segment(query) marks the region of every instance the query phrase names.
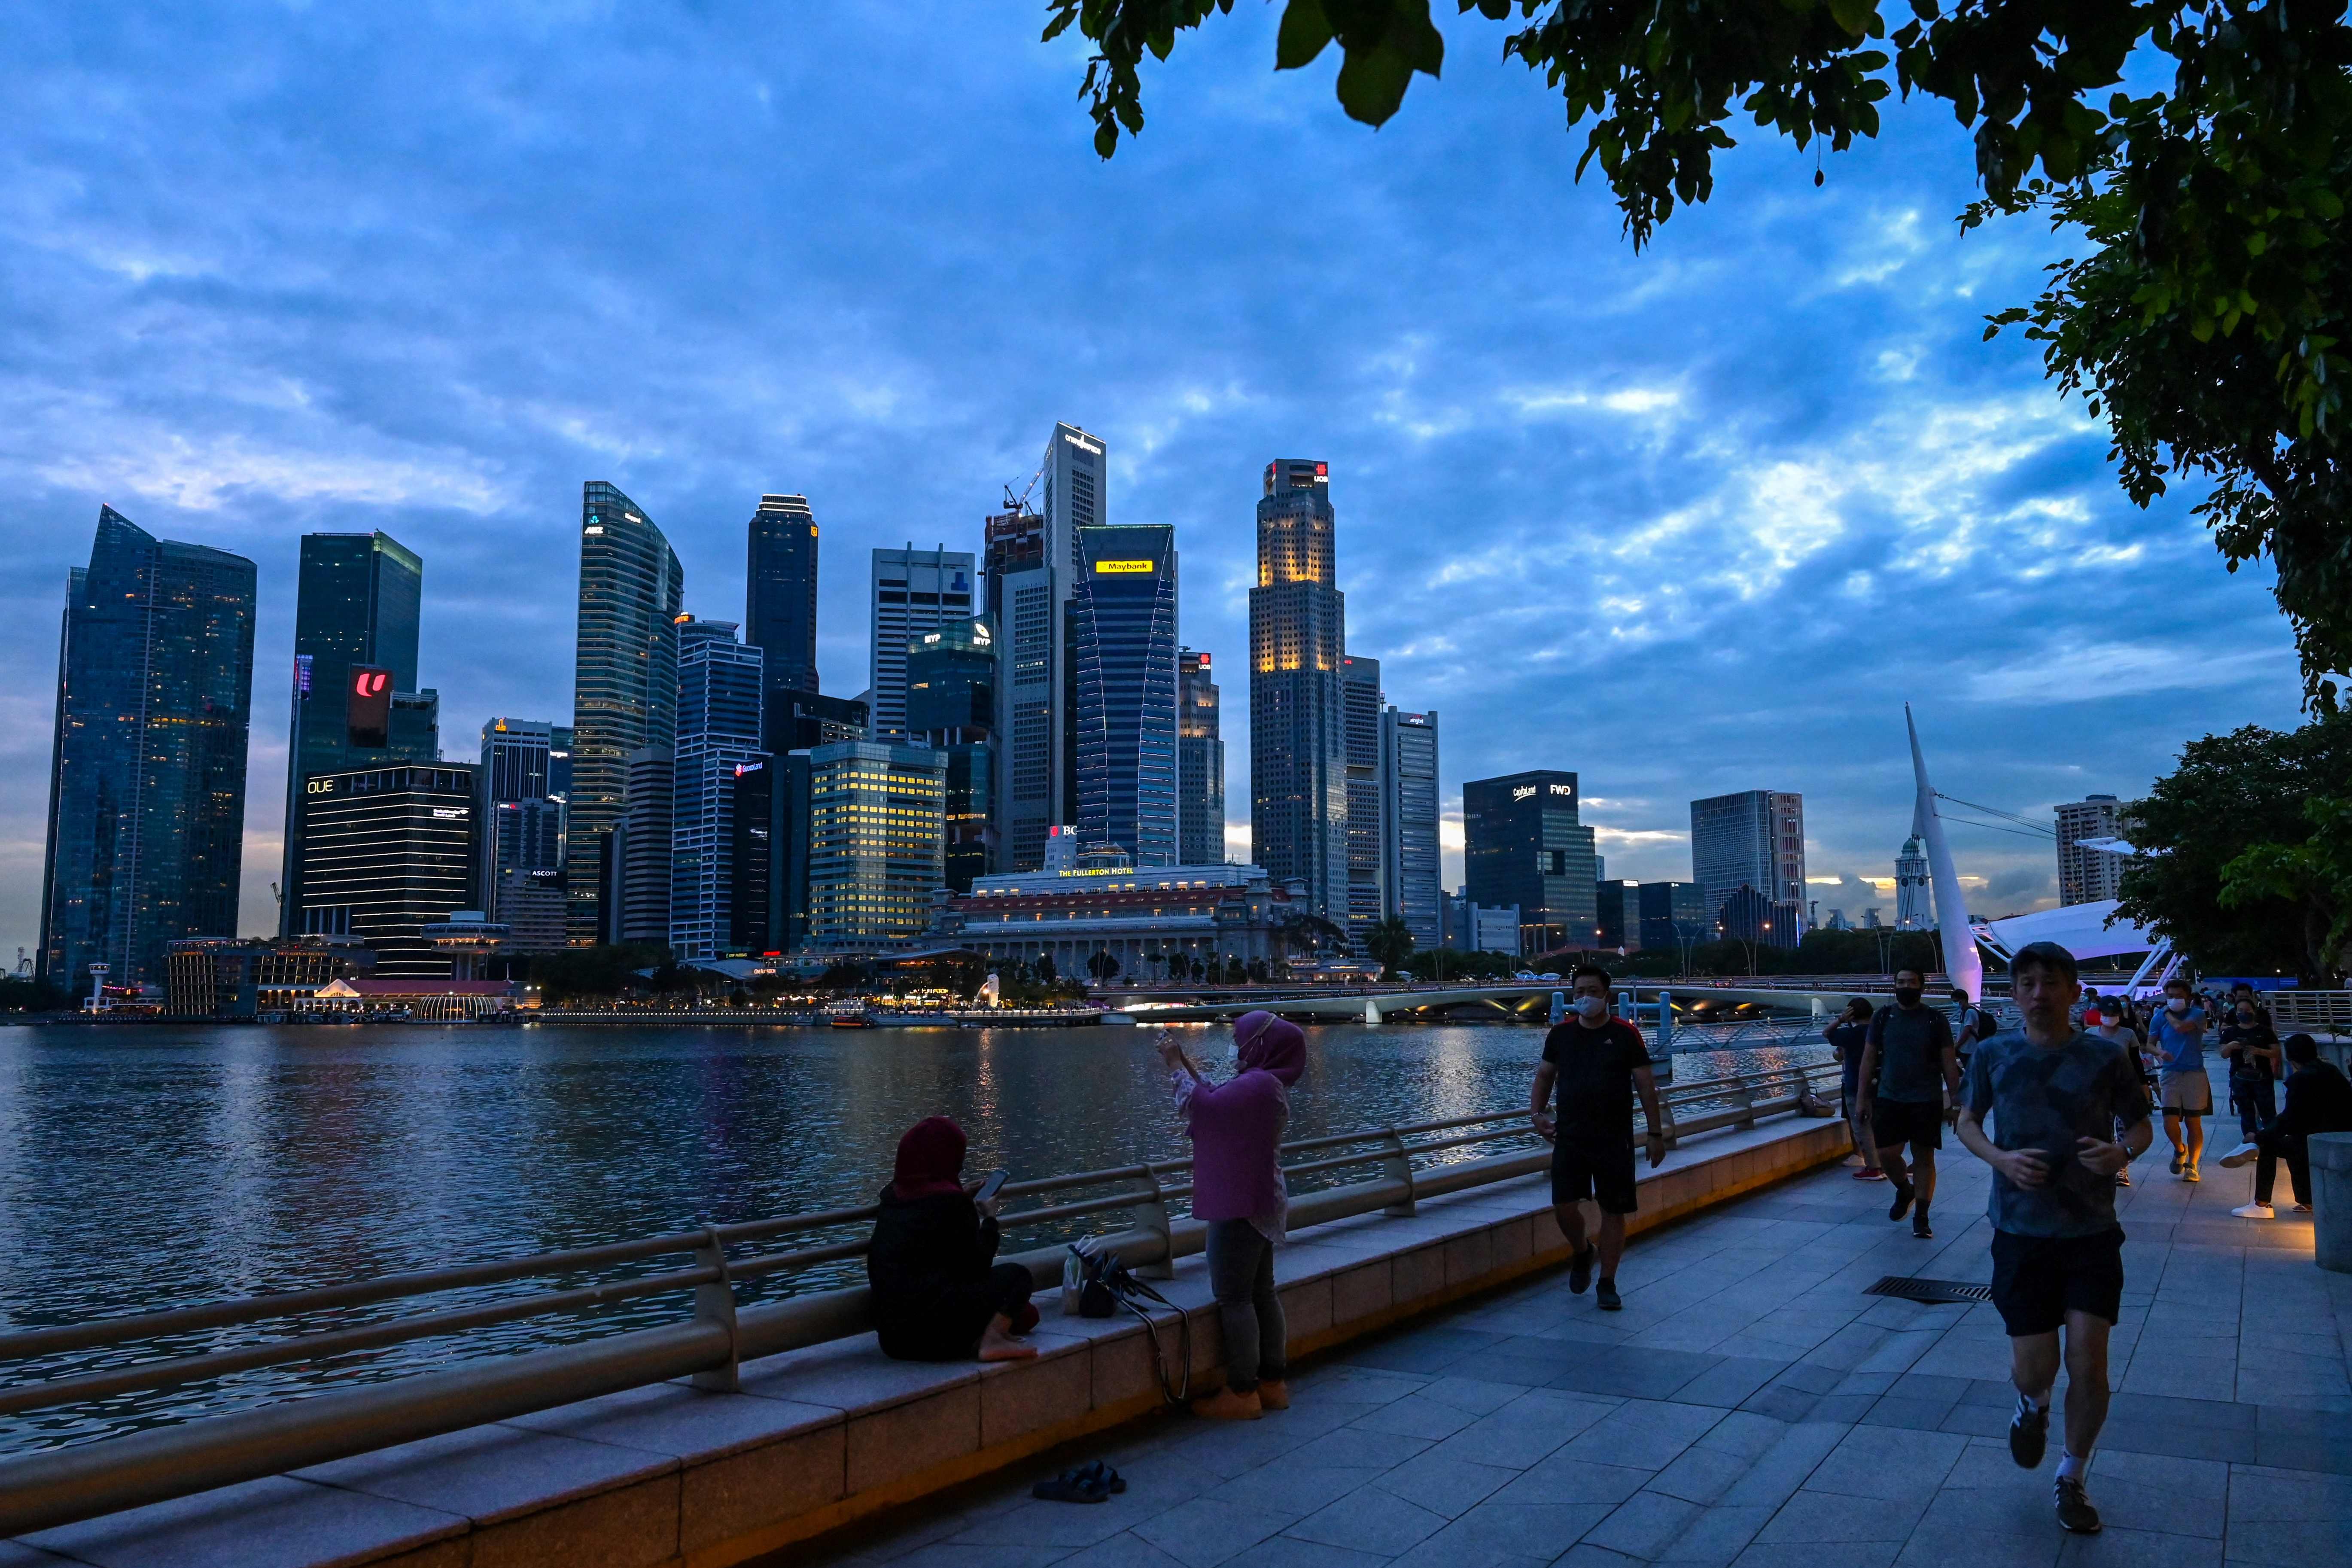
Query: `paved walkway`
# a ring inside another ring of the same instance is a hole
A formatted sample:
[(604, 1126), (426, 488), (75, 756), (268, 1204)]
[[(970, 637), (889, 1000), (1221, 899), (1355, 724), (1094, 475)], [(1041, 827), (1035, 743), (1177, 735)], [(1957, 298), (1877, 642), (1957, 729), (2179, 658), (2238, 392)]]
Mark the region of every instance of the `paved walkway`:
[(839, 1544), (831, 1560), (856, 1568), (1538, 1568), (1649, 1562), (1822, 1568), (2130, 1563), (2136, 1568), (2352, 1563), (2352, 1279), (2313, 1266), (2309, 1224), (2234, 1220), (2252, 1174), (2213, 1168), (2197, 1188), (2165, 1174), (2161, 1136), (2123, 1201), (2128, 1282), (2113, 1354), (2116, 1400), (2090, 1480), (2109, 1528), (2098, 1538), (2066, 1538), (2051, 1515), (2051, 1463), (2027, 1475), (2007, 1458), (2007, 1342), (1990, 1306), (1925, 1306), (1861, 1293), (1884, 1274), (1988, 1279), (1987, 1172), (1961, 1149), (1947, 1148), (1934, 1242), (1885, 1220), (1886, 1188), (1828, 1169), (1634, 1244), (1621, 1273), (1625, 1311), (1602, 1315), (1555, 1274), (1322, 1359), (1297, 1378), (1293, 1410), (1234, 1426), (1159, 1416), (1108, 1436), (1103, 1447), (1131, 1489), (1098, 1507), (1032, 1501), (1029, 1469), (949, 1503), (910, 1506), (887, 1531)]

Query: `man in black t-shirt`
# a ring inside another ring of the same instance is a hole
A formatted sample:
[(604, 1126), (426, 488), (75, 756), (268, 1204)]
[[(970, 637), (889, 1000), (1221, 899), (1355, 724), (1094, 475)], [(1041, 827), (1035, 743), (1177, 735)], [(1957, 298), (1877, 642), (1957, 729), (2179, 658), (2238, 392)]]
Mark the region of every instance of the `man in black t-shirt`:
[[(1580, 1294), (1592, 1282), (1596, 1259), (1601, 1272), (1595, 1303), (1605, 1311), (1622, 1308), (1614, 1276), (1624, 1247), (1625, 1216), (1637, 1207), (1632, 1114), (1634, 1092), (1638, 1089), (1647, 1124), (1647, 1154), (1654, 1169), (1664, 1156), (1664, 1129), (1650, 1060), (1638, 1029), (1611, 1015), (1609, 973), (1589, 964), (1574, 971), (1572, 1016), (1550, 1030), (1534, 1078), (1530, 1113), (1536, 1131), (1552, 1144), (1551, 1180), (1554, 1215), (1571, 1249), (1570, 1288)], [(1596, 1243), (1589, 1240), (1580, 1202), (1593, 1197), (1601, 1214)]]

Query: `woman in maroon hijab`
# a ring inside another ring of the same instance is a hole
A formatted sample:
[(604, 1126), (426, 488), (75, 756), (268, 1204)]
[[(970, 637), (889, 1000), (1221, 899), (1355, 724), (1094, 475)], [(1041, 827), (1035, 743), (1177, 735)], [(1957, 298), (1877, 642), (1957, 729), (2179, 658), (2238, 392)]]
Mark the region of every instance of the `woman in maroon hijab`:
[(954, 1121), (933, 1116), (910, 1128), (898, 1143), (892, 1183), (884, 1189), (866, 1264), (880, 1348), (892, 1358), (918, 1361), (1005, 1361), (1034, 1357), (1035, 1350), (1015, 1339), (1038, 1321), (1028, 1270), (1018, 1264), (993, 1264), (1000, 1239), (996, 1201), (978, 1205), (961, 1182), (967, 1139)]

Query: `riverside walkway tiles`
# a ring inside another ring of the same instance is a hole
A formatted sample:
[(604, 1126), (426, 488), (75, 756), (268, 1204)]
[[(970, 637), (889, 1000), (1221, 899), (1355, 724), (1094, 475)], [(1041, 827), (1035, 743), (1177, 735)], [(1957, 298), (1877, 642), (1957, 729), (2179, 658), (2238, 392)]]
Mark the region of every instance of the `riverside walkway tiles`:
[(2352, 1279), (2314, 1267), (2308, 1222), (2237, 1220), (2249, 1173), (2214, 1169), (2200, 1186), (2169, 1179), (2160, 1157), (2143, 1159), (2118, 1205), (2126, 1232), (2126, 1294), (2112, 1352), (2113, 1409), (2090, 1478), (2108, 1528), (2099, 1538), (2065, 1537), (2051, 1514), (2051, 1466), (2020, 1472), (2006, 1455), (2007, 1341), (1989, 1304), (1924, 1305), (1862, 1294), (1882, 1274), (1988, 1279), (1987, 1173), (1957, 1147), (1945, 1152), (1932, 1242), (1885, 1218), (1886, 1188), (1829, 1167), (1633, 1242), (1619, 1278), (1626, 1310), (1604, 1316), (1552, 1272), (1334, 1352), (1298, 1370), (1293, 1410), (1233, 1426), (1158, 1415), (1108, 1434), (1093, 1447), (1129, 1478), (1129, 1492), (1091, 1508), (1032, 1502), (1028, 1481), (1073, 1459), (1055, 1456), (845, 1535), (794, 1549), (792, 1561), (857, 1568), (1580, 1568), (1633, 1563), (1804, 1568), (2130, 1563), (2138, 1568), (2352, 1563)]

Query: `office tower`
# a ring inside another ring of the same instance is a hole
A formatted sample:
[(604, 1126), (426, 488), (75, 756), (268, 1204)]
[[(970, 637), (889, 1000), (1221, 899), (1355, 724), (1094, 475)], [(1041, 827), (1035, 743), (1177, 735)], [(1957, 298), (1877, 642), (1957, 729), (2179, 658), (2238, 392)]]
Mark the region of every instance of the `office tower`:
[(1403, 918), (1418, 949), (1433, 950), (1440, 941), (1440, 902), (1443, 895), (1440, 861), (1438, 753), (1438, 712), (1409, 713), (1390, 706), (1383, 714), (1381, 731), (1383, 914)]
[(1794, 949), (1801, 943), (1803, 923), (1801, 905), (1792, 900), (1769, 899), (1751, 885), (1742, 883), (1719, 905), (1717, 919), (1722, 938), (1762, 947)]
[(85, 988), (93, 962), (110, 965), (109, 984), (165, 984), (169, 942), (183, 938), (236, 934), (252, 671), (256, 570), (251, 561), (209, 547), (156, 540), (106, 506), (101, 507), (89, 565), (71, 569), (62, 618), (38, 967), (41, 976), (71, 993)]
[(1251, 760), (1253, 858), (1277, 885), (1294, 879), (1305, 882), (1307, 912), (1344, 926), (1348, 913), (1348, 736), (1340, 667), (1345, 655), (1344, 598), (1336, 586), (1335, 514), (1328, 497), (1328, 464), (1279, 458), (1266, 466), (1257, 512), (1258, 579), (1250, 595), (1251, 655)]
[(615, 847), (614, 888), (619, 905), (617, 918), (610, 924), (608, 941), (667, 945), (670, 937), (676, 757), (671, 746), (646, 746), (628, 753), (624, 778), (625, 803), (620, 822), (611, 836)]
[(2116, 795), (2094, 794), (2078, 802), (2056, 805), (2058, 868), (2062, 906), (2119, 899), (2121, 877), (2128, 858), (2081, 847), (2083, 839), (2128, 838), (2130, 826)]
[(1381, 772), (1383, 701), (1378, 660), (1345, 656), (1341, 660), (1342, 689), (1345, 702), (1348, 906), (1344, 929), (1359, 952), (1370, 930), (1385, 915), (1388, 900), (1383, 879), (1386, 831), (1382, 813), (1385, 787)]
[(1638, 939), (1641, 948), (1685, 953), (1692, 947), (1716, 939), (1714, 913), (1706, 905), (1704, 889), (1696, 882), (1661, 881), (1638, 884)]
[(808, 938), (818, 947), (850, 948), (907, 941), (919, 937), (929, 923), (933, 893), (944, 878), (944, 759), (933, 750), (870, 742), (845, 742), (809, 751)]
[(1068, 650), (1068, 605), (1077, 576), (1078, 529), (1108, 523), (1106, 446), (1097, 438), (1069, 424), (1055, 425), (1040, 464), (1043, 510), (1033, 513), (1010, 495), (1004, 512), (987, 520), (989, 591), (1000, 662), (998, 686), (1001, 780), (997, 817), (1000, 868), (1016, 872), (1038, 869), (1050, 826), (1074, 825), (1076, 816), (1075, 683)]
[(1690, 802), (1694, 879), (1704, 889), (1710, 909), (1719, 911), (1725, 900), (1742, 885), (1754, 888), (1769, 901), (1790, 903), (1798, 912), (1796, 922), (1801, 935), (1806, 889), (1802, 796), (1797, 793), (1756, 790)]
[(741, 868), (736, 865), (738, 784), (748, 769), (762, 769), (768, 756), (761, 748), (762, 649), (740, 643), (733, 623), (690, 619), (679, 625), (679, 689), (672, 789), (671, 875), (667, 943), (681, 960), (711, 960), (728, 956), (735, 944), (738, 923), (733, 906)]
[(1929, 868), (1921, 834), (1916, 830), (1906, 839), (1895, 860), (1896, 911), (1895, 931), (1921, 931), (1933, 929), (1934, 922)]
[(298, 865), (306, 934), (359, 938), (376, 953), (374, 974), (383, 977), (448, 975), (451, 964), (423, 933), (425, 925), (446, 921), (455, 910), (475, 908), (477, 768), (470, 764), (441, 763), (341, 771), (307, 779), (302, 805), (302, 858)]
[(1596, 877), (1595, 945), (1601, 948), (1633, 952), (1640, 948), (1639, 884), (1631, 881), (1601, 876)]
[(818, 570), (818, 529), (806, 499), (801, 495), (763, 495), (748, 529), (744, 643), (761, 650), (767, 691), (817, 691), (816, 643)]
[(559, 868), (541, 869), (511, 868), (499, 872), (492, 900), (497, 908), (497, 920), (509, 929), (511, 951), (523, 954), (561, 952), (568, 945), (563, 870)]
[(973, 878), (992, 871), (995, 839), (992, 821), (996, 792), (996, 654), (988, 617), (949, 622), (916, 639), (908, 653), (908, 724), (915, 745), (938, 751), (945, 759), (943, 792), (945, 885), (961, 894), (970, 890)]
[(1177, 782), (1178, 564), (1172, 526), (1131, 524), (1087, 527), (1078, 531), (1081, 569), (1071, 604), (1071, 658), (1076, 689), (1076, 784), (1080, 845), (1117, 845), (1140, 868), (1179, 863)]
[(476, 880), (484, 912), (493, 920), (507, 920), (499, 902), (510, 882), (506, 873), (553, 872), (559, 879), (563, 864), (563, 806), (555, 791), (552, 773), (556, 727), (545, 721), (496, 716), (481, 728), (478, 778), (483, 793), (478, 817), (478, 847), (481, 859)]
[(1522, 952), (1531, 956), (1591, 945), (1596, 924), (1594, 832), (1580, 821), (1577, 773), (1540, 770), (1466, 783), (1464, 787), (1466, 891), (1473, 904), (1517, 906), (1520, 911)]
[(774, 939), (778, 927), (775, 894), (781, 874), (780, 853), (784, 844), (778, 831), (776, 782), (779, 772), (774, 760), (763, 754), (758, 759), (738, 763), (726, 785), (731, 797), (728, 870), (729, 915), (723, 946), (727, 955), (747, 957), (777, 955), (782, 951)]
[(1178, 757), (1179, 865), (1213, 865), (1225, 863), (1224, 816), (1224, 752), (1219, 726), (1219, 690), (1213, 680), (1211, 654), (1180, 647), (1178, 658)]
[(907, 649), (911, 640), (951, 619), (969, 619), (974, 613), (974, 559), (968, 552), (917, 551), (911, 544), (901, 550), (876, 549), (871, 557), (869, 722), (874, 739), (886, 742), (903, 742), (906, 737)]
[[(622, 868), (604, 841), (624, 822), (631, 753), (648, 747), (667, 756), (674, 744), (677, 683), (675, 622), (681, 610), (683, 570), (663, 534), (625, 494), (602, 480), (583, 485), (572, 759), (572, 781), (567, 815), (567, 896), (572, 904), (571, 936), (575, 944), (608, 938), (617, 925), (610, 910), (600, 910), (607, 883)], [(666, 941), (666, 916), (659, 933), (646, 940)]]
[(298, 876), (303, 783), (314, 774), (393, 762), (438, 761), (437, 703), (418, 690), (422, 560), (385, 533), (309, 533), (300, 540), (289, 735), (289, 763), (279, 887), (279, 935), (288, 936), (303, 929)]

